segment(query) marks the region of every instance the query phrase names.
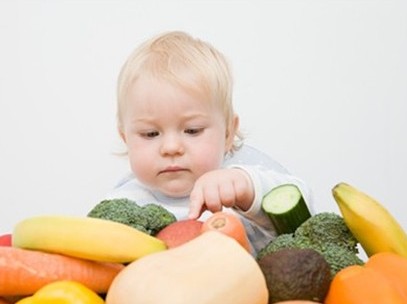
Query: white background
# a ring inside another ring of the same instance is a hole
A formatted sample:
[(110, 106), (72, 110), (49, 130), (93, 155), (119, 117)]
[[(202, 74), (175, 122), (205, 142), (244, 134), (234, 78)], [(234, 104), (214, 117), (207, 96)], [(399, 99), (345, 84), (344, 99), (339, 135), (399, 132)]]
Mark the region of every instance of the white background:
[(340, 182), (347, 182), (376, 198), (407, 228), (406, 170), (407, 86), (407, 1), (327, 1), (123, 1), (17, 1), (0, 0), (0, 233), (10, 231), (15, 223), (25, 217), (49, 213), (84, 215), (104, 196), (127, 171), (127, 160), (115, 155), (122, 147), (115, 128), (115, 91), (118, 72), (130, 52), (143, 40), (165, 30), (182, 30), (210, 42), (225, 54), (232, 63), (235, 77), (235, 105), (248, 141), (264, 150), (309, 184), (313, 192), (316, 211), (339, 211), (331, 193), (333, 186)]

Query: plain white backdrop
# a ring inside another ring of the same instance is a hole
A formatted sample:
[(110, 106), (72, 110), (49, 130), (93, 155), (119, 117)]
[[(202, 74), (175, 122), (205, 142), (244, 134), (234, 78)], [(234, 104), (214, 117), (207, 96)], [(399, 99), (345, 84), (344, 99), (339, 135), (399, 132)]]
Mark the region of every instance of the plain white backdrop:
[(262, 149), (308, 183), (313, 192), (315, 211), (339, 211), (330, 191), (339, 182), (350, 183), (380, 201), (407, 230), (406, 172), (407, 90), (407, 2), (387, 0), (379, 1), (252, 1), (126, 1), (0, 0), (0, 233), (10, 231), (16, 222), (26, 217), (41, 214), (85, 215), (115, 184), (128, 170), (126, 159), (115, 155), (122, 147), (115, 127), (115, 91), (118, 72), (127, 56), (140, 42), (162, 31), (182, 30), (210, 42), (225, 54), (232, 63), (235, 77), (235, 106), (248, 142)]

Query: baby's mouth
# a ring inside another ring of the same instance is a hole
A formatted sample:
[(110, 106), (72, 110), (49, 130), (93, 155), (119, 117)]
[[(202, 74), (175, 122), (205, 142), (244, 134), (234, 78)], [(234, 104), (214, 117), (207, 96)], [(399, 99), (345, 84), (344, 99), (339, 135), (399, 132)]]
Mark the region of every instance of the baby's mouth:
[(186, 169), (181, 167), (175, 166), (170, 166), (172, 167), (168, 167), (163, 170), (160, 171), (159, 174), (172, 173), (176, 173), (185, 171), (189, 171)]

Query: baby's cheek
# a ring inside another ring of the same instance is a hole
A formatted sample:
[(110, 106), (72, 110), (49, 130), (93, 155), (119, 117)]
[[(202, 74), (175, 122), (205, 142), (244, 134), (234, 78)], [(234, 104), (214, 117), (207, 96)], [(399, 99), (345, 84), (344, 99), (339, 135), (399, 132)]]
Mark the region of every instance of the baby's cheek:
[(154, 161), (149, 158), (148, 156), (144, 157), (141, 155), (137, 154), (137, 156), (131, 155), (129, 155), (129, 159), (132, 172), (140, 181), (149, 181), (155, 175), (154, 172)]

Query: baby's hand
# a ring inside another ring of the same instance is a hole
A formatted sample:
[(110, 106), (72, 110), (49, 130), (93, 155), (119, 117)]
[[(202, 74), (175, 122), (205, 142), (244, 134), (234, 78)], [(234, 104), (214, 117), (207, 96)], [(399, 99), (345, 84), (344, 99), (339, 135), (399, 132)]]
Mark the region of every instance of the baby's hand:
[(190, 196), (190, 205), (189, 218), (197, 219), (205, 209), (213, 212), (221, 211), (223, 206), (228, 207), (237, 207), (240, 209), (245, 210), (249, 209), (254, 199), (254, 191), (252, 183), (246, 172), (240, 169), (233, 168), (231, 169), (220, 169), (208, 172), (201, 176), (196, 182)]

